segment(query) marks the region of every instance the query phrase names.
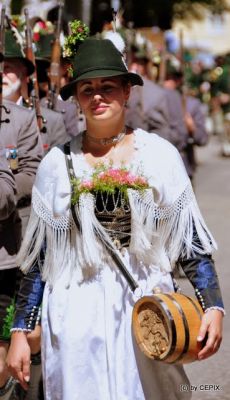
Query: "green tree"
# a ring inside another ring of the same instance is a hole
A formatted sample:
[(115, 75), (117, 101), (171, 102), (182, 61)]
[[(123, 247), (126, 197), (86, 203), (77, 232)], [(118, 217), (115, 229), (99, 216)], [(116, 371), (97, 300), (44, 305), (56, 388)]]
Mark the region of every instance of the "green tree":
[(143, 0), (122, 0), (121, 3), (124, 10), (124, 17), (126, 22), (133, 21), (135, 27), (153, 26), (156, 25), (163, 29), (169, 29), (171, 26), (174, 19), (189, 19), (193, 18), (200, 19), (204, 18), (204, 10), (208, 9), (215, 14), (219, 14), (230, 10), (227, 0), (202, 0), (200, 1), (194, 0)]
[(198, 19), (202, 19), (204, 15), (203, 10), (208, 9), (211, 13), (216, 14), (221, 14), (226, 11), (230, 11), (229, 1), (225, 0), (203, 0), (199, 1), (195, 0), (174, 0), (173, 13), (173, 17), (179, 19), (187, 19), (192, 17)]

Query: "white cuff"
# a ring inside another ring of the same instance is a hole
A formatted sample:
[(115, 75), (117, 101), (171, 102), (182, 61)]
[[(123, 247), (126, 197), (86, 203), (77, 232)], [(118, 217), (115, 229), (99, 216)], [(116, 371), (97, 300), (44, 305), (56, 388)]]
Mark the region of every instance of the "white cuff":
[(217, 310), (222, 312), (224, 316), (226, 315), (226, 311), (221, 307), (215, 306), (214, 306), (207, 308), (205, 311), (205, 313), (211, 310)]

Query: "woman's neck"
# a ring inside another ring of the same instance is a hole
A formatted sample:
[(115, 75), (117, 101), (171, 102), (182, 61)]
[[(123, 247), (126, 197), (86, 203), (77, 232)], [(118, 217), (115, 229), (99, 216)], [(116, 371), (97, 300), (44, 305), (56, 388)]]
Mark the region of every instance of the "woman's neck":
[(83, 134), (82, 149), (87, 162), (91, 167), (95, 167), (98, 163), (113, 163), (114, 165), (118, 165), (122, 164), (127, 161), (128, 163), (132, 158), (134, 150), (133, 133), (132, 129), (127, 127), (125, 131), (125, 135), (121, 134), (117, 142), (105, 145), (99, 142), (95, 142), (90, 139), (87, 134)]
[(125, 121), (124, 116), (117, 121), (96, 121), (98, 122), (92, 121), (86, 121), (86, 133), (92, 137), (99, 138), (111, 138), (111, 137), (119, 135), (119, 133), (123, 132), (125, 128)]

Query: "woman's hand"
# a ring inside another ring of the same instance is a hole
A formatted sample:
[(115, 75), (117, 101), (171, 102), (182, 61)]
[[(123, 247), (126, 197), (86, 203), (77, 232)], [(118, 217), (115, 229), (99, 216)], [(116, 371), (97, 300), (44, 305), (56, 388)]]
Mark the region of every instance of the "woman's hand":
[(197, 339), (200, 343), (207, 335), (207, 339), (205, 344), (201, 351), (198, 354), (198, 360), (202, 360), (209, 357), (217, 352), (220, 346), (222, 339), (222, 327), (223, 313), (218, 310), (212, 309), (204, 313), (202, 320), (201, 325)]
[(20, 331), (16, 331), (12, 333), (11, 342), (6, 361), (10, 372), (13, 377), (18, 380), (22, 387), (26, 390), (28, 390), (28, 385), (30, 378), (30, 353), (31, 355), (30, 349), (27, 338), (27, 333)]

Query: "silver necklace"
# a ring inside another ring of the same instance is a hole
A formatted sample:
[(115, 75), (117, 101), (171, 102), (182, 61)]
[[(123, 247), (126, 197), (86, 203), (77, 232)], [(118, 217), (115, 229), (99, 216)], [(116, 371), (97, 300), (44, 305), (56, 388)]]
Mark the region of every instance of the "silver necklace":
[(121, 132), (117, 135), (107, 138), (96, 138), (92, 136), (90, 136), (85, 130), (85, 137), (90, 141), (94, 143), (100, 144), (104, 146), (106, 146), (112, 144), (116, 145), (118, 143), (123, 139), (126, 134), (126, 130), (123, 132)]

